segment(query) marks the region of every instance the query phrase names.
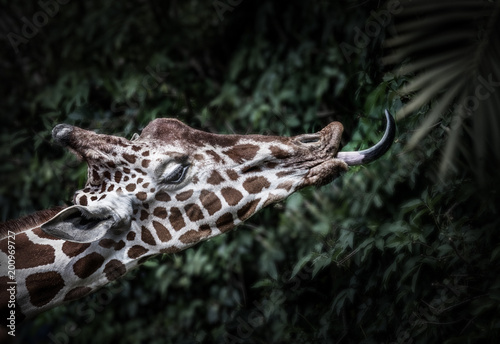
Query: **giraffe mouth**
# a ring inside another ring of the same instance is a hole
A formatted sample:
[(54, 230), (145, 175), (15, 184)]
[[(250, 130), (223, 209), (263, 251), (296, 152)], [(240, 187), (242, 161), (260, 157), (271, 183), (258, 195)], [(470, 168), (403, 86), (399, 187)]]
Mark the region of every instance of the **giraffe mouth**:
[(361, 151), (347, 152), (338, 152), (343, 127), (338, 123), (332, 123), (316, 134), (306, 134), (295, 137), (293, 141), (296, 145), (310, 151), (302, 157), (302, 161), (289, 164), (291, 168), (303, 169), (307, 170), (304, 179), (303, 186), (314, 185), (320, 186), (329, 183), (343, 172), (347, 171), (348, 167), (357, 165), (366, 164), (375, 160), (382, 156), (390, 147), (395, 136), (395, 123), (393, 118), (386, 109), (385, 113), (386, 121), (386, 126), (384, 134), (380, 141), (370, 148)]
[(113, 146), (123, 146), (126, 139), (114, 136), (99, 134), (92, 131), (85, 130), (68, 124), (58, 124), (53, 128), (52, 133), (53, 140), (58, 144), (64, 147), (66, 147), (79, 158), (86, 161), (95, 160), (109, 159), (109, 153), (113, 151)]

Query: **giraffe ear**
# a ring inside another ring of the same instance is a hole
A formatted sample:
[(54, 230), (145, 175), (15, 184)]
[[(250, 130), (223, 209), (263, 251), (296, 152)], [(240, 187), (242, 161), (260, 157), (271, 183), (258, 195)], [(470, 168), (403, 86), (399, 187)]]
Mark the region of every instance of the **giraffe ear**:
[(42, 231), (57, 238), (80, 243), (89, 243), (98, 240), (104, 236), (107, 232), (115, 223), (112, 212), (107, 207), (92, 206), (92, 207), (76, 205), (64, 209), (47, 222), (41, 226)]

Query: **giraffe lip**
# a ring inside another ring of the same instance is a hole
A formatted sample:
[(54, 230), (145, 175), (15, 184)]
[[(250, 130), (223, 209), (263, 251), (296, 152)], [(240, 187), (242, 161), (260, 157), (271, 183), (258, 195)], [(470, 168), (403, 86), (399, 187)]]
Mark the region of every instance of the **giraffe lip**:
[(344, 172), (348, 170), (348, 165), (343, 161), (339, 159), (334, 158), (332, 159), (323, 160), (314, 166), (312, 166), (305, 177), (305, 185), (314, 185), (319, 186), (327, 184), (340, 175)]

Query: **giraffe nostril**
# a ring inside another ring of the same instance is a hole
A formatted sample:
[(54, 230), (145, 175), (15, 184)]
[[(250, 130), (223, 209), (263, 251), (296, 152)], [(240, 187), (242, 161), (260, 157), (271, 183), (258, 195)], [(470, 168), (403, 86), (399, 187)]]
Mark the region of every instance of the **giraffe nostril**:
[(55, 141), (60, 144), (64, 145), (68, 143), (69, 136), (73, 130), (74, 127), (70, 125), (64, 124), (59, 124), (54, 127), (52, 131), (52, 136)]
[(298, 140), (301, 143), (305, 144), (316, 143), (320, 141), (320, 136), (315, 134), (307, 134), (305, 135), (301, 135)]

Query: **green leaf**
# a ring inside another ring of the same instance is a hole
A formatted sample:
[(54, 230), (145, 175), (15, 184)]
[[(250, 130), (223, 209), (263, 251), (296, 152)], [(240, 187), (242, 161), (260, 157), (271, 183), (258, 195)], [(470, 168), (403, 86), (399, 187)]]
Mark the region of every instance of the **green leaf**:
[(307, 255), (301, 258), (295, 265), (291, 274), (290, 279), (293, 279), (297, 274), (304, 266), (306, 264), (311, 261), (313, 254), (312, 252)]
[(492, 252), (490, 256), (490, 262), (492, 262), (496, 261), (500, 259), (500, 246), (497, 246)]

